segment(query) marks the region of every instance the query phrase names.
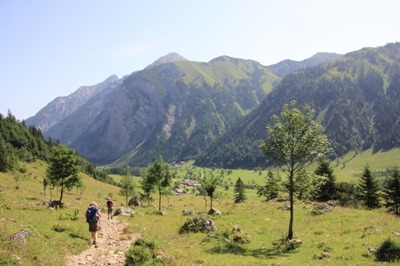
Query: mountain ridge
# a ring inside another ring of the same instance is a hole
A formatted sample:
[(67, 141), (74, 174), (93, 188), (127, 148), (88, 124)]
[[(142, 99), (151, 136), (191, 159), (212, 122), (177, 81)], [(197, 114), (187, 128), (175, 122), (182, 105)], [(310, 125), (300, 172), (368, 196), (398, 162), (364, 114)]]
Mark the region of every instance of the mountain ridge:
[(262, 157), (259, 147), (259, 140), (266, 137), (265, 125), (273, 123), (271, 116), (275, 114), (280, 114), (283, 104), (295, 99), (299, 107), (307, 103), (311, 105), (316, 111), (316, 119), (322, 124), (334, 150), (332, 160), (350, 151), (361, 152), (372, 147), (376, 151), (383, 149), (389, 149), (400, 146), (399, 132), (400, 128), (399, 122), (400, 113), (397, 107), (400, 103), (400, 43), (390, 43), (382, 47), (374, 48), (364, 48), (358, 51), (354, 51), (336, 59), (324, 63), (318, 66), (308, 68), (288, 74), (259, 105), (232, 127), (230, 131), (208, 147), (196, 158), (195, 165), (209, 167), (238, 168), (250, 168), (268, 165), (267, 158)]
[(119, 78), (114, 74), (109, 77), (102, 82), (95, 85), (89, 86), (83, 86), (79, 87), (76, 91), (67, 96), (63, 97), (58, 97), (49, 103), (44, 107), (34, 116), (28, 118), (24, 121), (28, 125), (34, 125), (38, 128), (43, 132), (46, 132), (47, 130), (72, 113), (88, 100), (99, 93), (113, 82)]
[[(269, 92), (279, 83), (280, 79), (268, 66), (264, 66), (256, 61), (240, 59), (222, 55), (207, 62), (192, 62), (174, 52), (159, 59), (142, 70), (136, 71), (105, 86), (101, 92), (88, 99), (56, 124), (44, 131), (44, 136), (59, 140), (76, 149), (91, 162), (102, 164), (118, 161), (122, 164), (136, 164), (144, 166), (161, 154), (166, 158), (173, 160), (194, 158), (197, 154), (225, 132), (237, 121), (262, 101)], [(292, 63), (290, 71), (305, 66), (304, 60)], [(121, 156), (130, 155), (129, 160), (121, 160)], [(330, 54), (334, 58), (338, 58), (338, 54)]]

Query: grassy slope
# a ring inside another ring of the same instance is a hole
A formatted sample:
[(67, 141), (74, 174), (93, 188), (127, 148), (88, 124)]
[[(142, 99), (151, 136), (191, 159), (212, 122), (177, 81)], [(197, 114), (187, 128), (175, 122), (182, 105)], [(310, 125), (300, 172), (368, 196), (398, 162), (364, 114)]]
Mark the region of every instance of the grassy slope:
[[(67, 202), (70, 206), (64, 210), (48, 210), (43, 203), (50, 200), (49, 189), (43, 196), (43, 178), (46, 168), (46, 164), (39, 161), (34, 163), (26, 165), (27, 170), (25, 174), (19, 173), (18, 190), (12, 175), (0, 173), (0, 240), (0, 250), (0, 265), (12, 265), (18, 261), (13, 259), (13, 255), (20, 257), (22, 265), (63, 265), (63, 259), (67, 252), (77, 253), (88, 247), (90, 236), (84, 217), (84, 213), (90, 202), (94, 200), (100, 203), (106, 202), (105, 198), (111, 193), (118, 206), (125, 201), (117, 195), (119, 188), (105, 184), (83, 175), (83, 182), (86, 188), (80, 201), (76, 189), (64, 194), (63, 202)], [(35, 236), (29, 238), (26, 244), (20, 244), (16, 241), (2, 241), (22, 229), (29, 229)], [(79, 210), (78, 221), (59, 219), (68, 215), (72, 215), (75, 210)], [(66, 231), (59, 233), (55, 232), (54, 227), (62, 228)], [(59, 200), (59, 194), (53, 191), (53, 200)]]
[[(384, 171), (388, 168), (400, 167), (400, 149), (396, 148), (385, 152), (380, 151), (374, 154), (371, 149), (359, 154), (350, 153), (343, 157), (339, 159), (339, 164), (334, 169), (339, 181), (356, 181), (362, 173), (364, 166), (369, 165), (371, 170), (375, 172)], [(332, 165), (336, 165), (335, 161)]]
[[(368, 247), (377, 247), (385, 239), (389, 237), (399, 240), (392, 232), (400, 232), (400, 225), (397, 217), (386, 213), (384, 209), (372, 211), (337, 207), (331, 212), (318, 216), (312, 216), (309, 209), (310, 203), (296, 202), (294, 232), (304, 243), (302, 247), (291, 253), (277, 254), (276, 249), (272, 242), (286, 234), (289, 220), (289, 213), (280, 209), (286, 202), (274, 202), (266, 203), (256, 196), (255, 191), (247, 190), (248, 202), (241, 204), (233, 204), (233, 185), (229, 185), (229, 191), (221, 190), (223, 197), (214, 201), (214, 206), (223, 212), (222, 216), (213, 218), (219, 232), (230, 231), (235, 224), (251, 236), (251, 243), (243, 246), (227, 246), (219, 240), (203, 241), (205, 234), (178, 235), (177, 231), (188, 217), (182, 215), (182, 210), (194, 210), (197, 215), (205, 215), (207, 211), (203, 197), (197, 197), (192, 194), (181, 196), (172, 196), (163, 199), (162, 204), (167, 216), (158, 216), (153, 206), (136, 209), (143, 214), (132, 217), (120, 217), (131, 223), (131, 231), (143, 234), (145, 238), (153, 239), (165, 254), (173, 256), (177, 265), (188, 265), (199, 263), (205, 265), (267, 265), (280, 263), (282, 265), (329, 265), (328, 259), (318, 259), (323, 250), (327, 250), (332, 256), (329, 261), (335, 265), (369, 265), (375, 263), (374, 258), (364, 256)], [(83, 175), (86, 189), (81, 200), (76, 189), (65, 195), (64, 201), (70, 203), (66, 210), (48, 210), (42, 203), (50, 198), (48, 190), (43, 196), (42, 180), (46, 167), (43, 161), (25, 165), (28, 171), (24, 174), (19, 173), (18, 190), (12, 175), (0, 173), (0, 249), (0, 265), (18, 265), (14, 255), (18, 257), (22, 265), (63, 265), (63, 259), (67, 253), (77, 253), (88, 247), (90, 236), (83, 215), (90, 201), (105, 202), (105, 198), (111, 194), (118, 207), (124, 202), (123, 198), (117, 195), (119, 189)], [(384, 169), (395, 166), (400, 150), (396, 149), (385, 153), (376, 153), (366, 152), (353, 158), (351, 154), (339, 160), (339, 166), (334, 169), (339, 180), (355, 180), (355, 174), (360, 174), (367, 161), (373, 170)], [(253, 171), (235, 170), (229, 175), (225, 174), (224, 181), (235, 183), (238, 176), (246, 183), (252, 179), (261, 180), (265, 173), (260, 176), (258, 172)], [(28, 229), (36, 235), (27, 238), (27, 244), (20, 244), (16, 241), (6, 239), (22, 229)], [(75, 209), (79, 210), (78, 221), (59, 219), (73, 213)], [(54, 227), (66, 229), (62, 232), (55, 232)], [(59, 195), (54, 192), (53, 199), (58, 199)], [(185, 170), (181, 170), (179, 175), (184, 176)], [(156, 195), (154, 205), (159, 201)], [(346, 168), (341, 167), (344, 161)]]

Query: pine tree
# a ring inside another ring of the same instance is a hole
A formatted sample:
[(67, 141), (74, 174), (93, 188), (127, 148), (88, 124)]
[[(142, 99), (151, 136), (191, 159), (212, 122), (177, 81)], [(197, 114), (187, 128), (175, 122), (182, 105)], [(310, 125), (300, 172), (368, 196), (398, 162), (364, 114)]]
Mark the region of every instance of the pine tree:
[(321, 159), (323, 160), (320, 160), (317, 168), (314, 172), (316, 175), (325, 177), (326, 179), (325, 183), (321, 186), (319, 190), (318, 197), (319, 197), (324, 200), (330, 200), (334, 199), (336, 191), (336, 177), (333, 173), (333, 169), (329, 162), (325, 159)]
[(385, 184), (383, 192), (384, 194), (383, 196), (385, 200), (385, 202), (384, 207), (388, 208), (389, 212), (394, 212), (396, 216), (400, 214), (400, 173), (399, 169), (395, 168), (391, 176), (388, 177)]
[(236, 182), (234, 190), (234, 195), (235, 193), (234, 199), (235, 203), (240, 203), (244, 202), (247, 198), (245, 194), (245, 186), (243, 182), (239, 177)]
[(371, 172), (368, 165), (364, 167), (364, 169), (363, 174), (362, 174), (360, 182), (358, 186), (358, 190), (360, 199), (368, 209), (372, 209), (381, 207), (380, 200), (380, 190), (378, 182), (374, 175)]

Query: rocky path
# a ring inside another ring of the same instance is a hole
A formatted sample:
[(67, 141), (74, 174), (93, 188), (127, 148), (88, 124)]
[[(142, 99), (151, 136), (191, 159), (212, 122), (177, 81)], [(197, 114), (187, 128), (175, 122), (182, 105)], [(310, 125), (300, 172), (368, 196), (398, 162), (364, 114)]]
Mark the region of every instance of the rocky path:
[[(121, 241), (120, 236), (123, 232), (123, 230), (128, 224), (118, 221), (117, 216), (112, 219), (102, 218), (101, 223), (102, 230), (98, 231), (98, 241), (99, 247), (95, 248), (92, 244), (88, 249), (77, 255), (69, 256), (66, 259), (66, 265), (70, 266), (81, 265), (91, 265), (95, 266), (112, 265), (120, 266), (124, 265), (125, 259), (124, 253), (130, 248), (132, 242), (134, 242), (137, 238), (142, 237), (138, 234), (133, 234), (127, 237), (126, 233)], [(87, 233), (90, 234), (89, 230)]]

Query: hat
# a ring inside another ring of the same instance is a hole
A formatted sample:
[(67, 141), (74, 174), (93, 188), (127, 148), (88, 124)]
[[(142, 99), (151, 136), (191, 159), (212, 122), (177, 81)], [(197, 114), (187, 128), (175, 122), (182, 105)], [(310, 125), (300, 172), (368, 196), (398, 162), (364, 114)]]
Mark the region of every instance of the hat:
[(110, 197), (108, 197), (107, 200), (110, 200)]

